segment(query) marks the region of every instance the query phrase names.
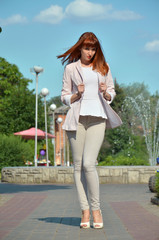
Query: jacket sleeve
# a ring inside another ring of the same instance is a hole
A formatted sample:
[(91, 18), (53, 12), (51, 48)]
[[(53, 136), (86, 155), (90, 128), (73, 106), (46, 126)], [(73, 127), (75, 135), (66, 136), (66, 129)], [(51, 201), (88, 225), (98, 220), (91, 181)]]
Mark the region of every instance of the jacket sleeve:
[(115, 98), (116, 94), (114, 86), (113, 78), (109, 67), (109, 70), (106, 76), (106, 79), (107, 91), (111, 96), (111, 100), (106, 102), (108, 103), (109, 105), (113, 100)]
[(68, 64), (65, 68), (63, 76), (63, 84), (61, 94), (61, 100), (64, 104), (69, 106), (71, 105), (72, 89), (72, 83), (70, 69), (69, 71)]

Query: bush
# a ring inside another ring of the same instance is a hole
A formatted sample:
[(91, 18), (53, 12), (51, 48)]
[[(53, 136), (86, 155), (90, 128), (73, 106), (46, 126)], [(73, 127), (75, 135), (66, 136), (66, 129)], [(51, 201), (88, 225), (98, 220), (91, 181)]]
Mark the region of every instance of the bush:
[[(131, 134), (127, 140), (126, 139), (127, 143), (122, 144), (122, 146), (120, 145), (121, 141), (122, 143), (122, 139), (117, 141), (117, 140), (112, 141), (111, 144), (111, 145), (106, 146), (105, 144), (101, 150), (98, 157), (99, 165), (103, 166), (106, 165), (112, 166), (127, 165), (149, 165), (148, 158), (148, 154), (146, 146), (144, 137), (132, 135)], [(118, 151), (117, 149), (115, 146), (115, 145), (119, 145), (118, 147)], [(112, 149), (112, 145), (113, 147), (113, 152)], [(118, 142), (119, 144), (116, 144)]]
[(121, 154), (113, 155), (115, 156), (110, 155), (103, 161), (98, 164), (100, 166), (128, 166), (145, 165), (150, 165), (147, 163), (149, 162), (143, 159), (139, 158), (138, 158), (134, 156), (130, 157), (126, 156), (125, 155), (120, 153)]
[(21, 137), (11, 135), (9, 136), (4, 135), (0, 134), (0, 170), (4, 167), (20, 166), (24, 166), (25, 165), (25, 161), (31, 161), (32, 159), (32, 149), (30, 145), (22, 140)]
[[(33, 166), (34, 166), (34, 154), (35, 141), (33, 140), (23, 140), (21, 137), (12, 135), (8, 136), (1, 134), (0, 135), (0, 172), (3, 167), (26, 166), (25, 163), (26, 162), (28, 161), (33, 163), (32, 167)], [(49, 160), (51, 161), (51, 165), (53, 165), (54, 164), (53, 159), (53, 147), (52, 143), (50, 139), (48, 139), (48, 144)], [(37, 153), (43, 148), (45, 144), (45, 140), (39, 140), (37, 146)]]
[(159, 171), (158, 173), (157, 171), (156, 176), (155, 189), (157, 193), (157, 197), (159, 198)]

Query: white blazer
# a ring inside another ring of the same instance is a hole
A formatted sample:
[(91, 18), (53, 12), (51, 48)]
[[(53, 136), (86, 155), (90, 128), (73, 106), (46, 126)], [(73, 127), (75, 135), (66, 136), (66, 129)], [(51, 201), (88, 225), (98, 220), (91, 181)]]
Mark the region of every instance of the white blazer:
[[(64, 104), (66, 104), (65, 98), (66, 100), (67, 95), (71, 95), (77, 93), (78, 89), (77, 86), (83, 82), (83, 76), (81, 66), (81, 61), (79, 60), (76, 62), (71, 63), (67, 65), (66, 66), (64, 71), (63, 80), (63, 84), (61, 96), (61, 99)], [(80, 112), (80, 108), (82, 99), (82, 96), (81, 98), (70, 105), (70, 109), (67, 113), (65, 121), (62, 127), (65, 130), (72, 131), (76, 131), (78, 125)], [(114, 128), (119, 126), (123, 123), (122, 122), (120, 118), (114, 110), (110, 107), (109, 102), (104, 99), (102, 93), (101, 94), (99, 90), (99, 96), (101, 100), (104, 109), (106, 113), (106, 115), (108, 119), (106, 119), (107, 123), (106, 124), (107, 128)], [(113, 79), (110, 70), (109, 70), (107, 74), (104, 76), (97, 72), (98, 76), (99, 83), (101, 82), (105, 82), (107, 87), (107, 92), (109, 92), (113, 98), (115, 97), (116, 93), (115, 94)]]

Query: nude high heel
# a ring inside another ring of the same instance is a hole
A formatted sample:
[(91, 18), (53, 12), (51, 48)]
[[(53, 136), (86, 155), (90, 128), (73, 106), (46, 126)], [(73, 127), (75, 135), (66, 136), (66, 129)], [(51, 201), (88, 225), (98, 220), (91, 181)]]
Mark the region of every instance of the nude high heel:
[[(103, 222), (101, 223), (97, 223), (93, 222), (93, 228), (98, 229), (104, 228), (103, 227)], [(101, 209), (100, 212), (100, 213), (102, 217)]]
[[(85, 229), (90, 228), (90, 218), (89, 216), (89, 221), (87, 222), (81, 222), (80, 224), (80, 228), (84, 228)], [(83, 217), (83, 212), (82, 215)]]
[(80, 228), (84, 228), (85, 229), (90, 228), (90, 220), (89, 222), (81, 223), (80, 224)]

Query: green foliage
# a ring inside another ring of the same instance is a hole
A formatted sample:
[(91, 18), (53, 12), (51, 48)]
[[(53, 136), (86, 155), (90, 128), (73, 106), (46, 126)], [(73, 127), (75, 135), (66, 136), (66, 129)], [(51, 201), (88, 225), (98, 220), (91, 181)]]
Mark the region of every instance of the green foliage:
[(50, 139), (48, 139), (48, 154), (49, 156), (48, 157), (51, 162), (51, 165), (54, 165), (54, 148), (52, 142), (52, 140)]
[[(136, 136), (127, 131), (127, 127), (126, 129), (125, 128), (126, 132), (124, 135), (124, 129), (121, 129), (121, 132), (116, 129), (110, 131), (112, 131), (112, 132), (107, 139), (109, 142), (109, 144), (101, 149), (98, 159), (99, 163), (99, 165), (149, 165), (148, 160), (148, 155), (147, 151), (144, 137), (140, 136)], [(118, 130), (120, 129), (119, 127)], [(109, 157), (104, 157), (107, 156)]]
[(112, 129), (108, 130), (106, 134), (106, 137), (109, 142), (110, 145), (113, 151), (113, 154), (115, 154), (119, 152), (123, 149), (127, 147), (131, 133), (129, 129), (123, 124), (124, 125), (120, 125), (122, 126), (114, 129)]
[[(0, 133), (9, 134), (15, 132), (24, 130), (35, 126), (35, 94), (28, 89), (28, 85), (31, 80), (24, 78), (22, 74), (20, 73), (18, 68), (16, 65), (8, 63), (4, 58), (0, 58)], [(43, 102), (39, 96), (38, 107), (38, 112), (39, 118), (38, 123), (38, 127), (44, 129), (44, 111)]]
[[(34, 151), (35, 141), (33, 140), (23, 140), (21, 137), (12, 135), (7, 136), (7, 135), (0, 134), (0, 171), (3, 167), (7, 167), (24, 166), (25, 164), (25, 162), (29, 161), (33, 163), (34, 166)], [(49, 160), (51, 161), (51, 165), (53, 165), (54, 164), (53, 159), (53, 147), (52, 143), (50, 139), (48, 139), (48, 146)], [(40, 149), (43, 149), (45, 144), (45, 140), (39, 140), (37, 146), (37, 153), (39, 153)]]
[(12, 64), (8, 63), (5, 59), (0, 57), (0, 96), (3, 97), (11, 93), (13, 89), (22, 84), (23, 85), (26, 87), (31, 80), (23, 78), (23, 76), (19, 71), (18, 67), (14, 64)]
[[(136, 135), (141, 135), (141, 128), (138, 127), (141, 127), (141, 121), (139, 120), (137, 112), (134, 106), (130, 100), (131, 99), (135, 99), (139, 97), (137, 96), (144, 96), (142, 97), (146, 100), (150, 98), (150, 93), (148, 90), (148, 86), (143, 83), (137, 83), (137, 82), (130, 85), (124, 86), (123, 85), (123, 90), (125, 93), (125, 98), (122, 104), (122, 114), (121, 112), (122, 119), (127, 128), (131, 129), (133, 126), (133, 131), (134, 131)], [(135, 119), (135, 123), (134, 125), (134, 121)]]
[(115, 111), (118, 113), (121, 111), (122, 105), (124, 101), (126, 95), (125, 94), (124, 88), (120, 87), (120, 86), (117, 82), (115, 78), (115, 86), (116, 96), (112, 103), (111, 102), (111, 106), (114, 110)]
[(142, 156), (146, 154), (146, 158), (147, 156), (147, 152), (146, 148), (145, 141), (144, 137), (140, 136), (137, 136), (132, 134), (130, 129), (124, 124), (122, 126), (114, 129), (110, 129), (106, 131), (106, 133), (103, 145), (102, 144), (101, 152), (105, 152), (107, 155), (112, 154), (116, 154), (122, 151), (131, 150), (132, 153), (133, 149), (135, 151), (138, 153), (142, 151)]
[(115, 155), (110, 155), (106, 158), (104, 159), (106, 160), (101, 162), (97, 165), (102, 166), (132, 166), (141, 165), (139, 166), (144, 165), (149, 165), (147, 161), (141, 158), (133, 156), (130, 157), (126, 156), (122, 153)]
[(56, 96), (47, 101), (48, 106), (52, 105), (50, 104), (55, 104), (57, 108), (61, 106), (62, 105), (61, 98), (60, 96)]
[(140, 94), (142, 94), (145, 98), (146, 99), (150, 97), (150, 93), (148, 89), (148, 86), (143, 83), (139, 83), (138, 82), (125, 86), (123, 86), (123, 90), (124, 90), (126, 96), (135, 98), (137, 96)]
[(159, 171), (158, 173), (157, 171), (156, 176), (155, 189), (157, 193), (157, 197), (159, 198)]
[(32, 159), (32, 150), (29, 144), (24, 142), (20, 137), (11, 135), (12, 136), (8, 136), (0, 134), (0, 169), (2, 169), (4, 167), (20, 166), (24, 166), (25, 165), (25, 161), (31, 161)]

